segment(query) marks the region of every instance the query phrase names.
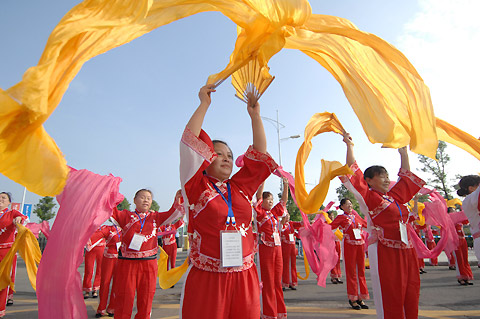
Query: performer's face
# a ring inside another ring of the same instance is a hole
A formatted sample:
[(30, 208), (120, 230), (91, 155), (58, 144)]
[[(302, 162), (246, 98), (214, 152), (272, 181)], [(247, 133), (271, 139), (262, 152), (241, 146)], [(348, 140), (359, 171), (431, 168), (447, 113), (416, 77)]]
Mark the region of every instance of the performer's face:
[(150, 192), (146, 191), (140, 191), (134, 199), (134, 202), (136, 206), (136, 209), (140, 212), (148, 212), (152, 204), (152, 196)]
[(468, 188), (469, 194), (470, 194), (475, 191), (478, 187), (480, 185), (477, 185), (473, 186), (469, 186)]
[(346, 201), (341, 207), (341, 208), (344, 212), (349, 213), (352, 211), (353, 207), (353, 206), (350, 200), (346, 200)]
[(373, 189), (378, 191), (382, 193), (387, 193), (390, 187), (390, 181), (388, 173), (382, 173), (377, 175), (376, 175), (372, 178), (366, 178), (366, 180), (369, 186)]
[(9, 206), (10, 205), (10, 201), (8, 195), (6, 194), (0, 194), (0, 210), (2, 210)]
[(230, 176), (232, 172), (233, 168), (233, 155), (231, 151), (228, 146), (222, 143), (214, 143), (214, 150), (218, 156), (206, 169), (206, 173), (211, 176), (216, 178), (222, 181), (227, 180)]
[(267, 210), (271, 210), (272, 209), (274, 200), (272, 195), (268, 195), (264, 200), (263, 198), (262, 207)]

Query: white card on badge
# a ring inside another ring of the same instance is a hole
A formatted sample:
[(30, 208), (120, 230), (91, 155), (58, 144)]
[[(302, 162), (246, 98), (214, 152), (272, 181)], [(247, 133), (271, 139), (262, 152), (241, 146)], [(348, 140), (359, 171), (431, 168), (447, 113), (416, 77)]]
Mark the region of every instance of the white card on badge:
[(116, 246), (117, 251), (120, 249), (121, 243), (122, 242), (118, 242), (117, 241)]
[(401, 240), (404, 244), (408, 245), (408, 234), (406, 225), (401, 221), (399, 221), (399, 225), (400, 229)]
[(361, 230), (357, 228), (354, 228), (353, 230), (354, 238), (357, 239), (362, 239), (361, 232)]
[(275, 246), (279, 246), (281, 245), (280, 236), (278, 232), (274, 232), (273, 235), (274, 242)]
[(290, 242), (294, 242), (295, 241), (294, 236), (294, 234), (289, 234), (289, 240)]
[(128, 248), (132, 250), (139, 251), (140, 251), (142, 245), (145, 240), (145, 236), (141, 234), (137, 233), (136, 232), (132, 238), (132, 239)]
[(221, 231), (220, 243), (221, 245), (221, 263), (222, 267), (238, 267), (243, 265), (243, 259), (242, 238), (241, 233), (237, 231)]

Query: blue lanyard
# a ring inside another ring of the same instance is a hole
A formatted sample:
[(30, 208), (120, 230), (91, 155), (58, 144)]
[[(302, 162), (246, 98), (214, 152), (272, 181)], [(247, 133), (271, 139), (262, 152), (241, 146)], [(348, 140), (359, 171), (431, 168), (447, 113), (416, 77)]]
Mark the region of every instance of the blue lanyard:
[[(270, 213), (269, 219), (271, 223), (273, 233), (274, 232), (275, 232), (278, 221), (277, 220), (273, 214), (273, 213), (270, 212), (269, 215)], [(268, 216), (268, 213), (267, 214)]]
[(386, 197), (382, 197), (391, 203), (395, 202), (396, 205), (398, 209), (400, 215), (400, 219), (403, 223), (403, 217), (402, 212), (399, 205), (396, 201), (396, 200), (391, 201), (387, 198)]
[(141, 226), (140, 233), (141, 233), (146, 220), (146, 216), (147, 217), (146, 215), (143, 219), (143, 222), (142, 220), (136, 210), (135, 209), (135, 214), (136, 214), (140, 221)]
[(118, 230), (118, 229), (114, 223), (114, 226), (117, 232), (117, 236), (119, 240), (120, 242), (121, 240)]
[(227, 227), (230, 223), (230, 221), (232, 222), (232, 226), (234, 226), (237, 224), (236, 223), (232, 207), (232, 204), (231, 189), (230, 185), (227, 181), (228, 200), (227, 200), (217, 186), (212, 182), (211, 183), (217, 192), (222, 198), (228, 206), (228, 216), (226, 222)]
[(3, 217), (6, 212), (8, 212), (8, 207), (7, 210), (6, 208), (0, 217), (0, 219)]

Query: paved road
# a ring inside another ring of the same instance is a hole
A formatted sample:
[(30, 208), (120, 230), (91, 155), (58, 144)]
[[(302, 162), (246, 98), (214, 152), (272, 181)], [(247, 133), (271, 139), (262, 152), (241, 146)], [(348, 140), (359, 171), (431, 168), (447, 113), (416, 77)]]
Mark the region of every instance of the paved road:
[[(449, 270), (446, 264), (446, 256), (440, 255), (440, 266), (434, 267), (426, 266), (427, 273), (421, 275), (422, 282), (420, 304), (420, 318), (435, 318), (439, 319), (454, 318), (480, 318), (480, 281), (475, 282), (474, 286), (461, 286), (456, 282), (455, 271)], [(366, 301), (371, 309), (356, 311), (351, 309), (348, 305), (345, 285), (334, 285), (328, 282), (326, 288), (318, 287), (315, 279), (312, 275), (306, 281), (299, 281), (298, 291), (287, 290), (284, 294), (289, 318), (299, 319), (308, 318), (375, 318), (375, 312), (373, 301)], [(16, 319), (37, 318), (37, 301), (34, 292), (27, 279), (25, 266), (19, 258), (18, 273), (16, 287), (15, 304), (7, 308), (6, 319)], [(153, 306), (152, 318), (158, 318), (171, 319), (178, 318), (180, 294), (183, 280), (172, 289), (163, 290), (158, 287)], [(99, 299), (87, 299), (86, 304), (89, 318), (94, 318)], [(472, 268), (475, 278), (480, 278), (480, 272), (473, 251), (469, 251)], [(177, 265), (181, 264), (186, 256), (186, 252), (178, 252)], [(303, 273), (304, 269), (303, 260), (297, 259), (298, 270)], [(367, 282), (371, 293), (369, 270), (367, 270)], [(79, 270), (83, 275), (83, 266)]]

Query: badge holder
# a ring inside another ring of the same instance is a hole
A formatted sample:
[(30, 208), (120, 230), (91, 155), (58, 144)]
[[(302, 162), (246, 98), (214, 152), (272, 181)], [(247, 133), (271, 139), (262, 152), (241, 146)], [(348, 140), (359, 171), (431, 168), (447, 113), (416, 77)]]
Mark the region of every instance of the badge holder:
[(137, 233), (135, 233), (132, 238), (132, 239), (128, 248), (132, 250), (139, 251), (140, 251), (142, 245), (145, 240), (146, 237), (144, 235)]
[(408, 234), (406, 224), (401, 221), (399, 221), (400, 232), (401, 240), (404, 244), (408, 245)]
[(358, 239), (362, 239), (361, 232), (361, 230), (357, 228), (354, 228), (353, 230), (354, 238), (358, 240)]
[(290, 242), (294, 242), (295, 241), (294, 236), (294, 234), (289, 234), (289, 240)]
[(273, 236), (275, 246), (279, 246), (281, 245), (280, 236), (278, 232), (274, 232), (272, 236)]
[(241, 233), (237, 230), (224, 230), (220, 232), (220, 242), (221, 266), (225, 268), (230, 267), (238, 267), (243, 265), (243, 255), (242, 238)]

